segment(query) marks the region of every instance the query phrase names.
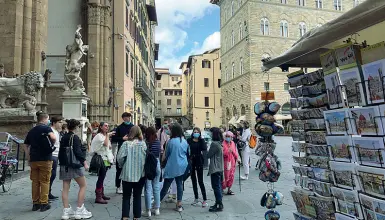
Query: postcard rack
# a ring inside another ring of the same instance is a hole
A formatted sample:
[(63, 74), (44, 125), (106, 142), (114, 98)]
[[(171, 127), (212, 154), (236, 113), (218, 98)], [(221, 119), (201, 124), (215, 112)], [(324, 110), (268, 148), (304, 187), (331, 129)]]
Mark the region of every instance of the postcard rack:
[[(333, 199), (330, 188), (333, 182), (330, 168), (328, 164), (330, 157), (329, 150), (326, 141), (326, 124), (322, 113), (327, 110), (327, 97), (324, 80), (323, 71), (318, 70), (311, 73), (306, 73), (299, 71), (288, 75), (289, 80), (291, 100), (292, 109), (291, 114), (294, 121), (291, 122), (293, 142), (292, 147), (294, 161), (297, 165), (293, 166), (297, 188), (291, 192), (297, 207), (297, 211), (294, 215), (294, 217), (301, 215), (301, 219), (334, 219), (335, 208)], [(311, 204), (306, 204), (315, 211), (308, 212), (301, 207), (303, 203), (309, 200), (297, 201), (301, 194), (307, 195), (314, 200)], [(305, 89), (312, 87), (318, 88), (310, 91)], [(329, 207), (326, 212), (323, 207)], [(310, 77), (315, 75), (317, 77)]]

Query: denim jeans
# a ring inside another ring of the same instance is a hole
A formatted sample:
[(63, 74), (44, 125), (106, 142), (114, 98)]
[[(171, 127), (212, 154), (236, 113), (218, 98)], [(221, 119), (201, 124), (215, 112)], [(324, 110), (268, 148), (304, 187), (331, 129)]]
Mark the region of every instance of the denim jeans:
[(183, 179), (184, 175), (182, 175), (177, 177), (168, 179), (165, 178), (164, 181), (163, 187), (160, 194), (160, 200), (162, 201), (163, 199), (166, 195), (174, 179), (176, 179), (175, 180), (177, 187), (177, 201), (180, 202), (182, 201), (183, 195)]
[(216, 201), (217, 202), (222, 202), (222, 180), (223, 176), (222, 172), (217, 172), (212, 174), (211, 175), (211, 181), (212, 189), (213, 189)]
[(141, 195), (145, 182), (145, 178), (141, 178), (138, 182), (126, 182), (124, 181), (122, 182), (123, 188), (122, 217), (123, 218), (129, 218), (130, 210), (130, 205), (131, 195), (133, 195), (133, 212), (134, 218), (141, 218)]
[(160, 177), (160, 172), (161, 172), (159, 159), (158, 159), (156, 175), (157, 176), (153, 179), (155, 180), (146, 180), (145, 191), (145, 202), (147, 210), (151, 209), (151, 197), (153, 194), (154, 198), (154, 209), (160, 208), (160, 185), (161, 185), (159, 181)]
[(53, 161), (51, 174), (50, 181), (50, 186), (49, 193), (51, 194), (52, 185), (54, 180), (55, 180), (57, 172), (58, 158), (59, 157), (54, 157), (53, 155), (52, 160)]

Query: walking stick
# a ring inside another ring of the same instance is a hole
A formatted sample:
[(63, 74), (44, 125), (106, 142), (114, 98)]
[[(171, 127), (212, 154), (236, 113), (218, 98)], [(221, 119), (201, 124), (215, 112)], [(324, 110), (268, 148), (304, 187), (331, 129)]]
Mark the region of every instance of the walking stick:
[(241, 191), (241, 176), (240, 178), (241, 173), (240, 175), (241, 170), (241, 166), (242, 165), (238, 164), (239, 170), (238, 168), (239, 172), (239, 181), (240, 193)]

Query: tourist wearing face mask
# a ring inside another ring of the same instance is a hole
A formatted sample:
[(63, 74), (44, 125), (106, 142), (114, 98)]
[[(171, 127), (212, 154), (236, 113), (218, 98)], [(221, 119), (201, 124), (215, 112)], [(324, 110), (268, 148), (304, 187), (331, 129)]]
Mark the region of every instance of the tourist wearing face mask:
[[(134, 126), (131, 121), (132, 116), (129, 112), (124, 112), (121, 117), (122, 117), (123, 122), (117, 127), (115, 131), (115, 135), (112, 137), (111, 142), (119, 144), (118, 145), (118, 151), (119, 151), (123, 143), (128, 140), (128, 135), (132, 127)], [(120, 177), (122, 170), (119, 165), (117, 161), (116, 164), (116, 174), (115, 179), (116, 193), (119, 194), (123, 194), (123, 192), (121, 186), (121, 181)]]
[(202, 203), (202, 207), (206, 207), (208, 206), (206, 201), (207, 199), (205, 187), (203, 179), (203, 167), (204, 163), (203, 152), (207, 150), (207, 145), (204, 139), (202, 138), (201, 131), (198, 127), (195, 127), (191, 136), (187, 141), (190, 147), (191, 172), (191, 177), (193, 188), (195, 199), (192, 205), (196, 206), (200, 203), (198, 198), (197, 179), (200, 187), (203, 199)]
[(242, 151), (243, 166), (245, 175), (240, 177), (243, 180), (248, 180), (248, 178), (250, 167), (250, 154), (251, 148), (250, 150), (249, 144), (250, 138), (252, 133), (249, 127), (249, 124), (246, 120), (243, 124), (243, 128), (242, 135), (238, 137), (240, 137), (240, 141), (244, 142), (245, 144), (244, 148)]
[(224, 180), (222, 183), (222, 188), (224, 191), (227, 187), (227, 195), (234, 195), (234, 193), (231, 189), (232, 186), (234, 181), (234, 176), (236, 168), (236, 163), (239, 162), (239, 158), (237, 149), (234, 141), (233, 140), (234, 136), (232, 132), (228, 131), (226, 132), (225, 133), (225, 139), (222, 144), (223, 148), (224, 166)]

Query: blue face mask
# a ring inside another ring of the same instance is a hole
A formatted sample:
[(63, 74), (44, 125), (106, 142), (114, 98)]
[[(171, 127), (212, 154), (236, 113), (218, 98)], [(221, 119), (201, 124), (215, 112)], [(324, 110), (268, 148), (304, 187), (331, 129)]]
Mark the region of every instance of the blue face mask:
[(125, 121), (124, 124), (127, 125), (131, 125), (131, 122), (129, 121)]
[(193, 137), (197, 139), (198, 137), (199, 139), (200, 135), (199, 133), (195, 133), (194, 132)]
[(49, 119), (47, 122), (48, 127), (49, 126), (51, 125), (51, 121)]
[(168, 135), (170, 135), (170, 131), (169, 130), (165, 130), (165, 133)]
[(231, 140), (231, 137), (227, 137), (224, 139), (228, 142), (232, 141)]

